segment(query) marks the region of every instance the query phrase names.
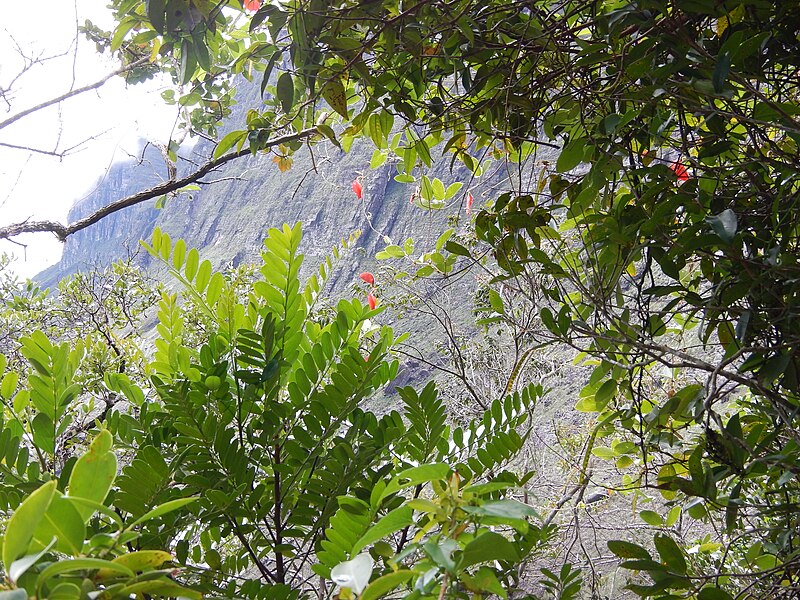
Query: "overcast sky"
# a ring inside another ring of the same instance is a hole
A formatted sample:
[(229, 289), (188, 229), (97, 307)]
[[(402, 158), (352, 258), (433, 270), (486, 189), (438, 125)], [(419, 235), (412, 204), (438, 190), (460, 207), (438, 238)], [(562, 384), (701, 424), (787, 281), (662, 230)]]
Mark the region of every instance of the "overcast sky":
[[(5, 128), (0, 130), (0, 226), (29, 219), (65, 221), (70, 206), (91, 191), (98, 180), (115, 160), (121, 160), (136, 152), (138, 138), (167, 141), (175, 123), (176, 109), (164, 106), (160, 96), (164, 83), (155, 82), (127, 87), (121, 78), (115, 77), (98, 91), (89, 92), (63, 102), (60, 106), (36, 112)], [(11, 85), (10, 106), (0, 98), (0, 121), (70, 90), (94, 82), (117, 67), (109, 58), (97, 54), (92, 43), (75, 35), (76, 24), (88, 18), (106, 29), (112, 28), (106, 0), (51, 0), (43, 3), (10, 3), (3, 7), (3, 21), (0, 25), (0, 88), (5, 90)], [(62, 245), (50, 234), (42, 233), (16, 238), (28, 248), (0, 241), (0, 251), (15, 255), (14, 269), (22, 278), (31, 276), (60, 259)], [(62, 55), (34, 67), (14, 81), (24, 65), (21, 53), (29, 58)], [(3, 144), (57, 152), (69, 151), (64, 158), (11, 148)]]

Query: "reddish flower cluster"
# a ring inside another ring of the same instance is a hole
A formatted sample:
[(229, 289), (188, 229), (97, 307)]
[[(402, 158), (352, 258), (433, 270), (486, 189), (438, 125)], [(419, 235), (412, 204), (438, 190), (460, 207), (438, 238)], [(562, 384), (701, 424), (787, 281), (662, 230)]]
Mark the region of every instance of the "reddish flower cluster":
[(670, 167), (674, 172), (678, 178), (679, 182), (684, 182), (689, 180), (688, 167), (681, 163), (677, 162), (673, 162)]
[[(375, 279), (373, 274), (369, 272), (362, 272), (358, 277), (365, 283), (372, 286), (375, 284)], [(368, 292), (367, 299), (368, 304), (370, 309), (374, 310), (377, 304), (377, 300), (372, 292)]]
[(363, 188), (361, 183), (357, 177), (351, 184), (353, 191), (356, 195), (358, 199), (362, 199), (363, 195)]

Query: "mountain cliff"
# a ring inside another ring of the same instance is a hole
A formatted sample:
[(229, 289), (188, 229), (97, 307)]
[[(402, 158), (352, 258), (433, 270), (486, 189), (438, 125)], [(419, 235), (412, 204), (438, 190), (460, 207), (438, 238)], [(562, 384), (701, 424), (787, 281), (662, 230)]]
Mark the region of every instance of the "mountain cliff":
[[(327, 254), (335, 244), (355, 231), (362, 231), (359, 244), (369, 258), (386, 244), (384, 237), (401, 242), (409, 235), (421, 241), (441, 234), (449, 215), (463, 211), (462, 198), (456, 198), (448, 209), (432, 212), (421, 210), (407, 202), (413, 188), (394, 181), (395, 167), (389, 162), (374, 170), (368, 168), (372, 149), (366, 142), (345, 153), (328, 143), (296, 152), (292, 169), (282, 174), (267, 153), (250, 156), (225, 165), (205, 178), (200, 190), (168, 198), (163, 208), (156, 210), (154, 201), (120, 211), (67, 239), (61, 261), (37, 276), (39, 282), (52, 287), (62, 278), (79, 270), (106, 264), (136, 251), (139, 239), (147, 239), (155, 226), (197, 248), (217, 266), (255, 260), (269, 228), (300, 221), (305, 225), (304, 250), (310, 259)], [(166, 167), (159, 151), (149, 145), (139, 159), (116, 164), (100, 179), (94, 191), (73, 206), (69, 214), (70, 221), (83, 217), (111, 201), (154, 185), (166, 177)], [(208, 144), (197, 145), (182, 163), (186, 164), (210, 153)], [(363, 174), (364, 195), (362, 200), (357, 199), (351, 188), (351, 181)], [(460, 176), (466, 181), (466, 173), (441, 174), (451, 182)]]
[[(76, 271), (110, 263), (137, 251), (139, 239), (147, 239), (157, 225), (174, 239), (182, 238), (218, 267), (256, 259), (269, 228), (302, 221), (305, 229), (304, 251), (310, 259), (328, 254), (333, 246), (357, 230), (362, 232), (358, 246), (363, 249), (359, 260), (368, 262), (389, 238), (396, 243), (413, 236), (420, 247), (439, 236), (451, 215), (465, 216), (466, 185), (444, 210), (426, 211), (408, 203), (414, 187), (394, 181), (396, 170), (391, 158), (376, 170), (369, 167), (373, 147), (369, 141), (357, 140), (348, 154), (329, 143), (303, 148), (295, 154), (292, 169), (282, 174), (272, 160), (275, 155), (262, 153), (230, 162), (204, 178), (200, 190), (168, 198), (164, 207), (156, 210), (154, 201), (120, 211), (67, 239), (61, 261), (37, 276), (39, 282), (52, 287), (62, 278)], [(166, 178), (167, 167), (157, 147), (144, 143), (139, 159), (115, 164), (99, 181), (94, 191), (74, 205), (68, 216), (70, 222), (89, 214), (110, 202), (150, 187)], [(484, 191), (487, 197), (496, 197), (499, 189), (508, 188), (508, 174), (498, 172), (478, 183), (464, 167), (449, 171), (450, 160), (435, 162), (432, 174), (449, 183), (460, 181), (470, 186), (478, 208)], [(241, 80), (237, 96), (238, 102), (223, 132), (244, 127), (247, 109), (260, 103), (258, 87)], [(203, 139), (192, 148), (181, 152), (178, 171), (186, 171), (212, 154), (213, 146)], [(363, 176), (364, 197), (358, 201), (350, 186), (356, 176)], [(356, 266), (343, 269), (349, 277)]]

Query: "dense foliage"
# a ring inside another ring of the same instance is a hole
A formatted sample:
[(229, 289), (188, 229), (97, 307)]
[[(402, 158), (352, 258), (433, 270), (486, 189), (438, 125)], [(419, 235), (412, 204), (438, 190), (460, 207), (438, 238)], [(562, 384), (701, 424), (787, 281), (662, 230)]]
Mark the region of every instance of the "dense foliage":
[[(416, 2), (291, 0), (284, 3), (116, 0), (114, 32), (85, 27), (95, 41), (135, 68), (126, 74), (132, 81), (158, 71), (171, 72), (178, 87), (165, 98), (187, 107), (185, 127), (213, 136), (232, 105), (234, 76), (260, 79), (265, 104), (250, 109), (245, 128), (219, 139), (214, 160), (268, 149), (282, 170), (303, 140), (325, 140), (348, 149), (357, 136), (375, 144), (373, 166), (392, 159), (414, 202), (427, 209), (473, 205), (473, 196), (428, 174), (435, 157), (466, 167), (479, 179), (491, 161), (503, 161), (511, 174), (506, 192), (477, 201), (473, 240), (444, 239), (436, 250), (418, 258), (396, 245), (386, 255), (414, 261), (416, 278), (447, 277), (473, 264), (489, 271), (495, 284), (481, 310), (488, 322), (515, 321), (514, 302), (537, 310), (532, 344), (564, 343), (576, 349), (594, 370), (576, 405), (595, 416), (584, 457), (608, 460), (620, 471), (619, 490), (637, 500), (662, 498), (665, 511), (641, 511), (642, 519), (660, 529), (649, 548), (623, 540), (608, 543), (625, 568), (648, 574), (629, 585), (640, 596), (663, 598), (795, 597), (798, 593), (798, 467), (800, 456), (796, 205), (798, 190), (798, 3), (755, 0), (598, 0), (593, 2), (426, 0)], [(312, 373), (323, 373), (312, 349), (325, 330), (341, 342), (342, 352), (321, 357), (347, 370), (346, 384), (315, 419), (335, 425), (340, 411), (389, 379), (391, 367), (381, 362), (391, 343), (390, 332), (375, 332), (367, 361), (357, 351), (370, 312), (356, 302), (340, 305), (330, 321), (307, 320), (314, 294), (284, 287), (296, 274), (296, 232), (272, 235), (266, 261), (289, 270), (280, 278), (268, 269), (246, 304), (224, 294), (225, 283), (157, 233), (151, 249), (173, 265), (208, 328), (202, 349), (179, 351), (180, 307), (165, 295), (152, 389), (174, 421), (146, 408), (139, 424), (109, 426), (139, 448), (133, 465), (148, 466), (145, 448), (170, 445), (165, 454), (190, 461), (191, 470), (169, 460), (157, 470), (164, 477), (186, 477), (164, 493), (213, 486), (226, 460), (197, 452), (219, 446), (254, 457), (251, 467), (230, 471), (237, 491), (211, 495), (170, 517), (178, 530), (200, 517), (210, 526), (206, 546), (219, 552), (219, 565), (274, 557), (262, 576), (281, 584), (295, 567), (300, 574), (321, 529), (335, 525), (331, 492), (306, 472), (317, 443), (337, 445), (342, 434), (334, 427), (294, 438), (294, 414), (313, 432), (297, 401), (314, 390)], [(359, 441), (343, 438), (364, 481), (381, 479), (392, 422), (357, 412), (350, 418)], [(252, 487), (261, 471), (280, 483), (284, 457), (312, 496), (287, 495)], [(338, 472), (336, 492), (359, 498), (348, 514), (377, 516), (386, 506)], [(226, 522), (233, 506), (273, 520), (264, 532)], [(65, 348), (56, 377), (54, 358), (42, 366), (64, 396), (74, 366)], [(683, 537), (683, 519), (705, 522), (717, 535), (698, 545)], [(59, 398), (38, 437), (50, 447), (62, 421)], [(300, 506), (314, 507), (319, 524), (282, 527)], [(542, 144), (561, 148), (556, 164), (535, 164)], [(451, 478), (435, 487), (440, 498), (468, 490)], [(261, 414), (276, 393), (289, 403), (268, 419)], [(212, 547), (237, 536), (241, 558)], [(443, 559), (442, 594), (457, 569)], [(424, 460), (458, 461), (441, 448)], [(155, 531), (142, 538), (162, 545), (173, 541)], [(276, 440), (287, 440), (287, 455), (270, 450)], [(218, 403), (218, 411), (203, 410), (207, 397)], [(494, 578), (510, 576), (495, 565)]]
[[(269, 232), (259, 273), (248, 286), (217, 273), (195, 250), (157, 230), (146, 248), (184, 286), (181, 296), (161, 291), (154, 353), (138, 379), (121, 367), (107, 370), (90, 359), (104, 340), (90, 337), (75, 345), (52, 343), (39, 329), (19, 340), (23, 364), (4, 373), (0, 392), (5, 406), (2, 435), (2, 499), (12, 514), (6, 525), (2, 556), (8, 590), (3, 597), (70, 598), (148, 596), (296, 598), (325, 590), (327, 579), (367, 597), (378, 598), (400, 586), (430, 593), (466, 589), (503, 595), (523, 584), (517, 566), (541, 550), (554, 528), (528, 522), (538, 516), (530, 506), (505, 496), (524, 484), (525, 478), (505, 469), (524, 444), (532, 409), (542, 390), (537, 384), (495, 401), (478, 420), (451, 429), (434, 385), (399, 389), (404, 408), (379, 418), (359, 406), (394, 377), (398, 363), (389, 353), (396, 342), (391, 329), (372, 320), (381, 312), (354, 300), (341, 300), (334, 309), (316, 309), (333, 261), (327, 258), (310, 278), (301, 283), (300, 225)], [(101, 392), (87, 386), (81, 372), (104, 373)], [(124, 460), (120, 476), (112, 446), (114, 440)], [(114, 400), (95, 406), (106, 395)]]

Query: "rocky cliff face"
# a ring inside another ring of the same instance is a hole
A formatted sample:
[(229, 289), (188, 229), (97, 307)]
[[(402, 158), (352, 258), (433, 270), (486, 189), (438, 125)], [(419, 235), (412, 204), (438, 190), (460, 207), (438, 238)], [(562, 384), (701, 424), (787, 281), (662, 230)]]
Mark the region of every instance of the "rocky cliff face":
[[(347, 154), (328, 143), (302, 149), (294, 157), (293, 168), (282, 174), (267, 153), (231, 162), (203, 179), (201, 190), (169, 197), (164, 208), (156, 210), (154, 201), (120, 211), (68, 239), (61, 262), (38, 275), (39, 282), (52, 287), (65, 276), (82, 269), (104, 265), (137, 251), (139, 239), (147, 239), (157, 225), (174, 239), (183, 238), (189, 247), (197, 247), (216, 267), (256, 260), (269, 228), (302, 221), (305, 233), (303, 250), (310, 261), (327, 254), (339, 241), (360, 229), (358, 263), (343, 266), (339, 276), (350, 278), (354, 270), (368, 268), (375, 253), (385, 246), (387, 238), (398, 244), (413, 236), (419, 249), (442, 232), (450, 215), (464, 215), (464, 193), (453, 199), (447, 208), (437, 211), (424, 211), (408, 203), (414, 187), (393, 181), (397, 170), (390, 160), (375, 170), (368, 168), (373, 144), (362, 140)], [(106, 203), (150, 187), (166, 178), (166, 167), (158, 149), (148, 146), (140, 159), (114, 165), (99, 182), (95, 191), (71, 209), (69, 221), (86, 216)], [(509, 183), (506, 173), (495, 174), (476, 186), (465, 169), (449, 172), (449, 159), (436, 166), (433, 174), (447, 182), (462, 181), (472, 189), (478, 206), (483, 194), (494, 198)], [(246, 107), (257, 104), (257, 90), (243, 85), (240, 108), (232, 117), (230, 127), (242, 127)], [(191, 161), (199, 162), (212, 153), (211, 145), (202, 141), (189, 152), (179, 169), (188, 170)], [(351, 189), (352, 180), (363, 175), (364, 197), (359, 201)]]
[[(335, 148), (322, 147), (299, 152), (290, 172), (280, 173), (268, 154), (244, 158), (208, 176), (201, 190), (169, 198), (164, 209), (154, 209), (154, 201), (123, 210), (67, 239), (62, 260), (36, 278), (43, 283), (52, 285), (65, 276), (80, 270), (106, 264), (136, 251), (139, 239), (147, 239), (156, 225), (176, 239), (183, 238), (218, 266), (231, 262), (235, 264), (256, 259), (269, 228), (300, 221), (305, 225), (304, 250), (309, 257), (326, 255), (335, 244), (355, 231), (362, 230), (360, 245), (371, 255), (385, 244), (384, 235), (398, 241), (413, 233), (417, 237), (425, 234), (414, 225), (417, 220), (429, 221), (430, 217), (407, 203), (408, 187), (393, 181), (394, 168), (388, 165), (369, 171), (369, 148), (345, 154)], [(138, 164), (133, 161), (114, 165), (99, 182), (95, 191), (73, 207), (69, 215), (70, 221), (83, 217), (112, 201), (157, 184), (166, 171), (157, 152), (147, 152), (149, 159)], [(362, 172), (364, 176), (364, 199), (358, 200), (350, 187), (352, 180)], [(444, 210), (432, 217), (436, 223), (444, 223)]]
[[(108, 263), (136, 250), (140, 238), (152, 229), (158, 214), (151, 203), (122, 211), (72, 236), (65, 245), (61, 261), (38, 276), (39, 280), (57, 280), (76, 271)], [(159, 183), (166, 174), (166, 169), (158, 151), (151, 146), (143, 150), (140, 161), (132, 160), (115, 164), (98, 181), (93, 192), (75, 204), (70, 211), (68, 218), (70, 222), (90, 214), (108, 203)]]

